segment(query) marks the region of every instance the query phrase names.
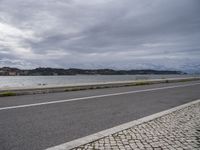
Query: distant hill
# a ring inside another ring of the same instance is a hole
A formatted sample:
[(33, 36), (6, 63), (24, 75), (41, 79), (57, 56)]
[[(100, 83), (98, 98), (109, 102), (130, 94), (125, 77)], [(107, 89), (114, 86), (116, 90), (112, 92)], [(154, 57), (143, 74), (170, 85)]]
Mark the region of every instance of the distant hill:
[(149, 74), (157, 74), (161, 75), (174, 74), (186, 74), (180, 71), (161, 70), (122, 70), (104, 69), (82, 69), (72, 68), (68, 69), (52, 68), (39, 68), (26, 70), (22, 70), (17, 68), (3, 67), (4, 68), (0, 68), (0, 75), (5, 75), (12, 76), (19, 75), (36, 76), (43, 75), (41, 76), (54, 75), (134, 75), (138, 74), (142, 75)]

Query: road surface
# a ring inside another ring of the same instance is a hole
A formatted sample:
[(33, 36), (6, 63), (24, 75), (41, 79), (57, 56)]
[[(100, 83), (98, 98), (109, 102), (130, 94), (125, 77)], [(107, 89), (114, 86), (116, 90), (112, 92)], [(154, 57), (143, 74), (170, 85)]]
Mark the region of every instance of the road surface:
[(31, 95), (12, 97), (8, 97), (0, 98), (0, 149), (5, 150), (40, 150), (76, 139), (82, 137), (131, 121), (183, 104), (200, 98), (200, 82), (196, 81), (191, 82), (175, 83), (150, 85), (140, 86), (93, 90), (68, 92), (64, 93), (55, 93), (36, 95)]

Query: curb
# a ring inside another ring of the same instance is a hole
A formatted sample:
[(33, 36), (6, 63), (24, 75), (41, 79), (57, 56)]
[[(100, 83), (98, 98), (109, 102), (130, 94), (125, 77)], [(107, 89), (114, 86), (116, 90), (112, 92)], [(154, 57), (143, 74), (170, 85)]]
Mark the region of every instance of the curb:
[(151, 115), (140, 119), (123, 124), (109, 129), (104, 130), (94, 134), (81, 138), (68, 142), (64, 143), (60, 145), (48, 148), (45, 150), (67, 150), (75, 148), (80, 146), (83, 145), (87, 144), (105, 137), (115, 133), (132, 127), (143, 123), (148, 122), (155, 119), (163, 116), (174, 112), (176, 111), (184, 108), (194, 104), (200, 103), (200, 99), (193, 101), (176, 107)]

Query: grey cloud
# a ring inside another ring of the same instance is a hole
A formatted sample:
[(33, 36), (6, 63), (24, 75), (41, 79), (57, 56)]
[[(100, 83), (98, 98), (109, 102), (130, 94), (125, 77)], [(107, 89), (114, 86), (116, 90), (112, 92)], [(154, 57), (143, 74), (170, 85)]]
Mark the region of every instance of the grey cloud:
[[(200, 60), (197, 59), (200, 57), (200, 46), (199, 42), (200, 36), (200, 4), (199, 0), (152, 0), (148, 1), (144, 0), (89, 0), (85, 1), (77, 0), (41, 0), (37, 1), (31, 0), (0, 0), (0, 23), (12, 26), (18, 30), (24, 35), (31, 35), (31, 38), (24, 36), (23, 37), (17, 36), (18, 40), (15, 40), (15, 34), (5, 35), (8, 39), (12, 38), (19, 47), (15, 51), (15, 57), (22, 60), (29, 65), (38, 66), (72, 67), (97, 68), (101, 67), (105, 68), (109, 67), (122, 69), (125, 68), (129, 69), (140, 68), (160, 69), (164, 68), (182, 70), (189, 70), (189, 68), (196, 68), (197, 72), (199, 70)], [(0, 59), (5, 58), (9, 58), (9, 53), (2, 55), (3, 49), (12, 52), (13, 45), (5, 47), (5, 41), (1, 41), (0, 37)], [(23, 52), (16, 53), (19, 49)], [(57, 53), (62, 53), (62, 55), (56, 54)], [(174, 65), (170, 65), (172, 61)], [(2, 60), (0, 63), (2, 65)]]

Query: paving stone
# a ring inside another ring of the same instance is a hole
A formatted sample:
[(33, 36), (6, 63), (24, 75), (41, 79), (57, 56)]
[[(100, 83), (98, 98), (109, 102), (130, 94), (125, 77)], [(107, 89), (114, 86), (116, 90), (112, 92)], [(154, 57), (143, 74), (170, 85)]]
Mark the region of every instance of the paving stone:
[(197, 103), (172, 113), (150, 121), (132, 127), (101, 139), (81, 146), (73, 149), (75, 150), (86, 149), (107, 150), (111, 149), (116, 150), (132, 150), (130, 149), (139, 150), (143, 149), (150, 150), (191, 150), (189, 149), (196, 150), (200, 150), (200, 103)]

